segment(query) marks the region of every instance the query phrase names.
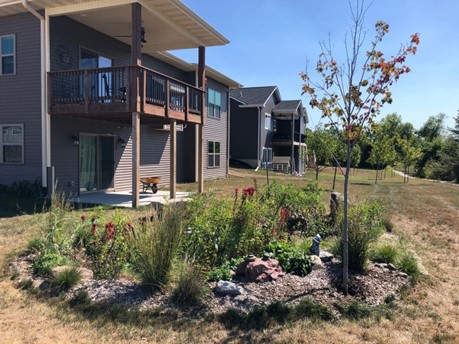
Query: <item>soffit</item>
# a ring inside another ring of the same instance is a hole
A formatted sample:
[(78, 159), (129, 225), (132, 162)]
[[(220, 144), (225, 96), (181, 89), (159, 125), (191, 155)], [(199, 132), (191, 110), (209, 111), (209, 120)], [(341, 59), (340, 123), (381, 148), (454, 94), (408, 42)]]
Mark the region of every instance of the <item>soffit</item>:
[[(145, 38), (147, 42), (143, 44), (142, 52), (149, 54), (157, 51), (196, 48), (200, 46), (214, 46), (227, 44), (229, 41), (187, 7), (178, 0), (138, 0), (142, 7), (142, 26), (145, 30)], [(102, 32), (123, 42), (130, 45), (131, 41), (131, 3), (137, 1), (121, 0), (112, 1), (104, 0), (97, 1), (85, 0), (29, 0), (30, 7), (38, 10), (48, 8), (51, 16), (66, 15), (83, 24)], [(0, 0), (0, 16), (26, 12), (20, 1)]]

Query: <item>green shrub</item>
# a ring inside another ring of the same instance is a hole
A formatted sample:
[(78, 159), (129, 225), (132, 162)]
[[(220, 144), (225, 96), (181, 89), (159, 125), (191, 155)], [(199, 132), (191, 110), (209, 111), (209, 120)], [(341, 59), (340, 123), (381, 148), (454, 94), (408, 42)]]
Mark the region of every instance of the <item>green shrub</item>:
[(42, 238), (40, 237), (34, 237), (30, 239), (27, 244), (27, 250), (30, 252), (40, 252), (43, 248), (45, 245)]
[(234, 272), (237, 268), (237, 267), (243, 260), (243, 258), (235, 259), (234, 257), (232, 260), (226, 261), (221, 265), (210, 270), (207, 275), (207, 280), (210, 281), (217, 281), (221, 280), (230, 281), (232, 278)]
[(400, 270), (416, 278), (420, 275), (418, 264), (416, 257), (412, 254), (408, 252), (405, 252), (400, 258), (397, 264)]
[(54, 190), (51, 199), (50, 207), (44, 218), (41, 228), (41, 235), (43, 239), (43, 246), (42, 248), (44, 252), (53, 253), (64, 255), (69, 253), (71, 250), (72, 238), (72, 234), (71, 230), (74, 226), (73, 220), (70, 214), (71, 209), (71, 205), (66, 198), (65, 195)]
[(321, 304), (310, 299), (305, 299), (293, 308), (292, 313), (293, 317), (297, 319), (305, 318), (310, 318), (318, 320), (324, 320), (329, 321), (334, 319), (332, 312), (325, 306)]
[(393, 244), (389, 243), (383, 243), (377, 245), (371, 250), (370, 257), (369, 257), (372, 261), (382, 263), (390, 263), (395, 264), (399, 254), (399, 250), (397, 246)]
[(128, 242), (132, 231), (132, 225), (128, 217), (124, 216), (121, 211), (117, 209), (114, 213), (112, 221), (108, 221), (100, 214), (92, 217), (90, 223), (88, 220), (87, 232), (91, 234), (91, 239), (86, 239), (80, 234), (79, 238), (80, 242), (86, 249), (86, 253), (91, 261), (94, 274), (96, 278), (103, 278), (112, 279), (117, 278), (123, 269), (127, 262), (130, 254), (129, 246)]
[(366, 305), (360, 302), (354, 301), (349, 303), (343, 304), (337, 304), (335, 305), (343, 316), (349, 319), (354, 320), (358, 320), (364, 318), (368, 318), (372, 313), (371, 309)]
[(69, 305), (72, 307), (82, 306), (84, 307), (90, 305), (91, 301), (88, 292), (85, 290), (79, 290), (69, 301)]
[(51, 285), (56, 291), (66, 291), (75, 286), (81, 281), (82, 276), (80, 272), (77, 267), (71, 267), (65, 269), (59, 273), (58, 273), (52, 278)]
[(273, 242), (266, 247), (265, 252), (272, 255), (271, 256), (279, 261), (279, 263), (283, 270), (289, 273), (300, 276), (305, 276), (312, 271), (312, 263), (308, 255), (303, 251), (297, 248), (291, 244), (280, 242)]
[(192, 305), (199, 304), (204, 296), (206, 291), (203, 279), (203, 275), (201, 271), (189, 261), (185, 260), (179, 265), (177, 280), (174, 288), (172, 292), (172, 300), (179, 305), (183, 306), (186, 305)]
[(66, 257), (56, 253), (46, 253), (39, 256), (34, 260), (32, 264), (32, 269), (33, 267), (35, 273), (42, 275), (46, 275), (50, 273), (52, 268), (59, 266), (67, 265), (72, 262)]
[[(383, 233), (381, 209), (378, 203), (364, 203), (362, 204), (353, 206), (349, 208), (348, 217), (349, 247), (349, 268), (359, 271), (364, 271), (370, 252), (369, 248), (371, 243), (376, 241), (377, 238)], [(338, 243), (338, 252), (342, 252), (343, 248), (342, 241), (342, 236), (340, 236)], [(340, 223), (340, 227), (343, 228), (343, 219), (341, 216)]]
[(169, 280), (172, 263), (178, 247), (183, 229), (182, 224), (183, 211), (177, 206), (166, 206), (163, 210), (161, 217), (154, 217), (152, 222), (147, 222), (138, 228), (134, 228), (131, 244), (131, 266), (134, 271), (138, 273), (143, 283), (158, 288), (165, 286)]
[(11, 186), (8, 187), (8, 191), (22, 197), (29, 197), (38, 198), (42, 196), (42, 188), (41, 183), (38, 179), (33, 182), (31, 182), (27, 180), (17, 181), (13, 182)]

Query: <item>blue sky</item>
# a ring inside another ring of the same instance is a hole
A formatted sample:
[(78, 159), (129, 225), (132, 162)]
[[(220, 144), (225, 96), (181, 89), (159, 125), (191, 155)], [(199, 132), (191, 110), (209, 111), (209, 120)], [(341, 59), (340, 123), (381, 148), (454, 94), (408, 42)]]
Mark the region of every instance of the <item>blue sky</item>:
[[(181, 0), (191, 9), (231, 41), (227, 46), (206, 48), (206, 63), (247, 87), (277, 85), (283, 99), (302, 99), (314, 124), (320, 122), (320, 114), (308, 106), (309, 99), (301, 94), (301, 80), (298, 74), (305, 69), (307, 58), (310, 62), (309, 71), (315, 75), (313, 68), (320, 52), (319, 42), (330, 38), (338, 61), (344, 62), (344, 51), (343, 38), (351, 22), (348, 0), (231, 0)], [(380, 48), (388, 57), (397, 52), (401, 44), (409, 41), (412, 33), (419, 32), (421, 42), (416, 55), (408, 57), (407, 64), (413, 72), (402, 77), (392, 88), (394, 103), (384, 106), (378, 119), (389, 113), (396, 112), (401, 115), (404, 122), (411, 122), (417, 129), (431, 116), (441, 112), (447, 114), (446, 125), (452, 127), (459, 108), (459, 30), (458, 26), (459, 0), (375, 0), (367, 13), (366, 22), (368, 45), (374, 33), (374, 24), (378, 19), (390, 24), (390, 31)], [(197, 51), (172, 52), (188, 61), (197, 62)]]

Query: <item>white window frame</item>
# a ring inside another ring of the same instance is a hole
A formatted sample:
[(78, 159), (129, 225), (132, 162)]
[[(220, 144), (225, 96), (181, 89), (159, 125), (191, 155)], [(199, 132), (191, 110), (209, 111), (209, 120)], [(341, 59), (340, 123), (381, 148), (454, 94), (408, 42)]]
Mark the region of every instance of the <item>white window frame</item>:
[[(0, 124), (0, 164), (5, 164), (20, 165), (24, 164), (24, 125), (22, 124)], [(13, 126), (20, 127), (22, 135), (20, 143), (5, 143), (4, 141), (3, 132), (3, 128), (6, 127), (11, 127)], [(6, 146), (21, 146), (21, 162), (5, 162), (4, 159), (4, 147)]]
[[(16, 38), (15, 34), (11, 34), (7, 35), (4, 35), (0, 36), (0, 75), (15, 75), (16, 73)], [(13, 53), (3, 53), (2, 50), (2, 46), (1, 41), (2, 43), (3, 38), (9, 38), (7, 37), (12, 37), (13, 41)], [(13, 72), (11, 73), (3, 73), (3, 58), (6, 57), (10, 57), (12, 56), (13, 58)]]
[[(221, 166), (221, 145), (220, 141), (218, 141), (208, 140), (208, 144), (207, 145), (208, 149), (207, 156), (208, 156), (207, 163), (207, 168), (220, 168)], [(214, 145), (213, 146), (213, 151), (211, 154), (209, 147), (210, 144)], [(216, 153), (216, 146), (217, 142), (219, 146), (219, 153)], [(216, 165), (215, 161), (216, 156), (219, 156), (218, 163), (218, 165)], [(211, 156), (212, 158), (212, 164), (209, 163)]]
[[(207, 100), (208, 106), (207, 117), (212, 118), (219, 119), (221, 118), (222, 98), (222, 93), (211, 88), (208, 88)], [(219, 95), (220, 102), (217, 105), (217, 95)], [(211, 107), (211, 103), (213, 105), (212, 108), (213, 111), (210, 111)]]
[(271, 128), (272, 119), (271, 114), (267, 113), (265, 113), (265, 119), (264, 128), (267, 130), (271, 131), (272, 127)]

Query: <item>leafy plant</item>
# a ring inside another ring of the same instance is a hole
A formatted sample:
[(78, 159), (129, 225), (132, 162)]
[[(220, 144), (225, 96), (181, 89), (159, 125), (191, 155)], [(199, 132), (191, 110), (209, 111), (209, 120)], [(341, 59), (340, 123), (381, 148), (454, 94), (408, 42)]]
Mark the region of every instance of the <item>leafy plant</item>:
[(312, 271), (312, 263), (310, 259), (306, 253), (298, 249), (292, 245), (287, 243), (277, 242), (273, 242), (267, 246), (265, 251), (270, 254), (279, 261), (279, 263), (283, 270), (289, 273), (300, 276), (305, 276)]
[(243, 258), (235, 259), (234, 257), (232, 260), (226, 261), (221, 265), (217, 267), (214, 267), (207, 275), (207, 280), (210, 281), (216, 281), (223, 280), (230, 281), (232, 278), (234, 272), (239, 264), (240, 263), (242, 262)]
[(32, 267), (35, 273), (42, 275), (46, 275), (50, 273), (52, 268), (59, 266), (67, 265), (72, 262), (66, 257), (56, 253), (44, 253), (36, 258), (32, 263)]
[[(84, 236), (80, 233), (78, 237), (80, 244), (86, 248), (86, 252), (92, 264), (94, 275), (98, 278), (104, 278), (113, 279), (118, 277), (128, 260), (130, 254), (128, 242), (132, 229), (132, 225), (128, 217), (124, 216), (121, 211), (117, 209), (114, 214), (112, 220), (103, 224), (99, 221), (105, 219), (101, 216), (93, 215), (90, 222), (85, 226), (87, 234)], [(91, 240), (86, 236), (91, 235)], [(83, 223), (86, 220), (82, 218)]]

